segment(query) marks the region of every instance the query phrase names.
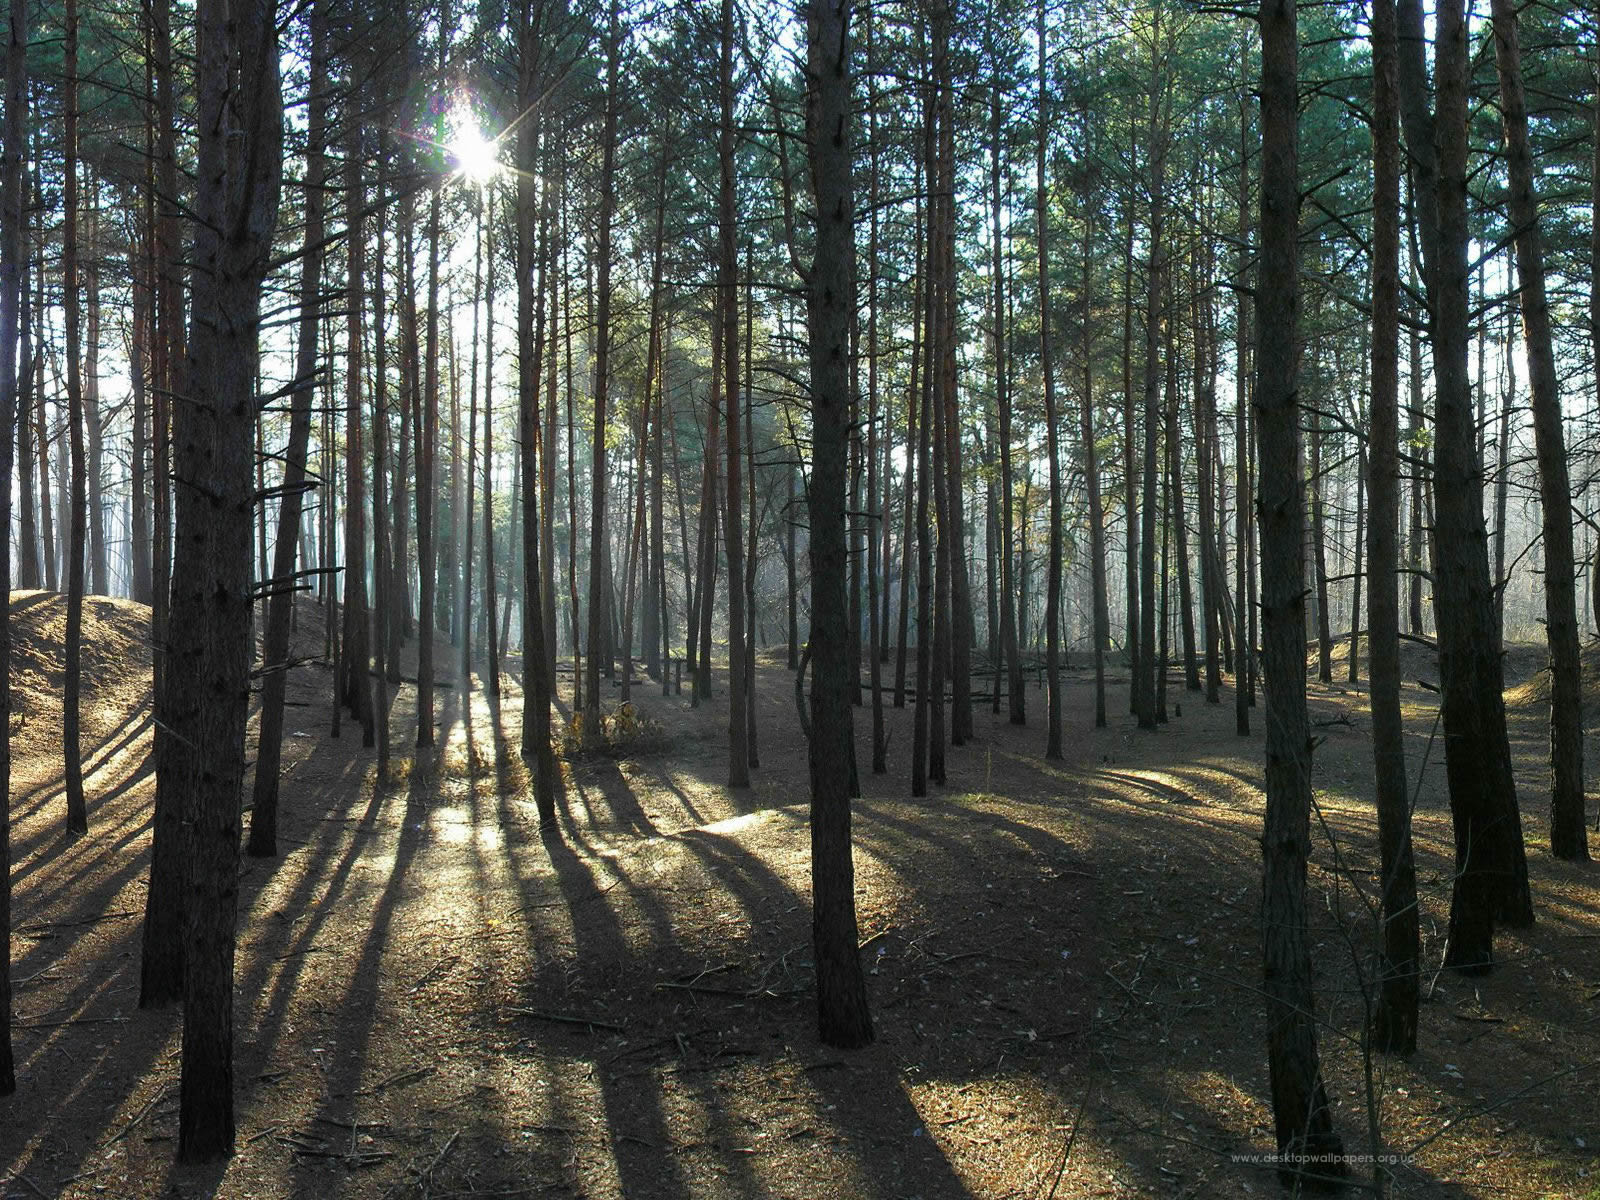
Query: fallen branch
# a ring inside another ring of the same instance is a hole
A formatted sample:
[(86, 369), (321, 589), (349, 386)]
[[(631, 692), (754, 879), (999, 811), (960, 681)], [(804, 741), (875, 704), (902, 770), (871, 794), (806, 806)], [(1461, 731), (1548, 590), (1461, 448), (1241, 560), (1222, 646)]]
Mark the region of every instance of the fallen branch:
[(605, 1030), (619, 1033), (624, 1032), (624, 1026), (603, 1020), (576, 1015), (555, 1013), (518, 1007), (507, 1007), (506, 1012), (548, 1022), (562, 1024)]
[(87, 926), (115, 919), (133, 918), (141, 914), (131, 911), (121, 911), (78, 920), (36, 923), (25, 926), (19, 926), (14, 932), (18, 934), (25, 934), (37, 931)]

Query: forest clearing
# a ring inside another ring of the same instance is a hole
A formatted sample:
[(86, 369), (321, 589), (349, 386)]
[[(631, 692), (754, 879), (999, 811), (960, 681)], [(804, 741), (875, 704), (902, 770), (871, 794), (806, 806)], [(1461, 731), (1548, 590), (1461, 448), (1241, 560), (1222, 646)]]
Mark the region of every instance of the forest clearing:
[[(1027, 732), (982, 712), (977, 742), (951, 758), (948, 786), (922, 801), (871, 777), (857, 806), (858, 904), (878, 1043), (843, 1054), (818, 1042), (811, 1020), (804, 769), (789, 672), (766, 660), (757, 674), (764, 770), (747, 792), (725, 788), (719, 708), (642, 687), (635, 703), (660, 734), (630, 756), (564, 762), (558, 836), (542, 837), (509, 736), (521, 697), (443, 692), (437, 765), (392, 771), (381, 787), (357, 736), (327, 739), (327, 670), (297, 672), (285, 762), (284, 860), (250, 860), (242, 880), (237, 1004), (240, 1149), (224, 1167), (175, 1167), (177, 1017), (137, 1011), (137, 930), (150, 841), (148, 676), (104, 670), (139, 653), (143, 614), (126, 604), (97, 606), (90, 644), (107, 649), (89, 767), (102, 796), (88, 838), (68, 843), (59, 830), (60, 770), (49, 721), (24, 720), (17, 764), (18, 1086), (31, 1100), (6, 1123), (5, 1196), (314, 1196), (857, 1197), (1234, 1196), (1275, 1192), (1271, 1171), (1231, 1160), (1272, 1150), (1258, 1030), (1259, 738), (1234, 738), (1230, 710), (1183, 693), (1183, 712), (1152, 737), (1126, 718), (1094, 731), (1090, 680), (1069, 673), (1070, 755), (1058, 764), (1040, 760)], [(1395, 1170), (1395, 1195), (1591, 1197), (1600, 1183), (1600, 1122), (1587, 1069), (1600, 1059), (1600, 894), (1594, 870), (1532, 855), (1540, 920), (1505, 943), (1498, 974), (1482, 982), (1429, 972), (1416, 1055), (1373, 1064), (1385, 1153), (1418, 1152)], [(1329, 1089), (1354, 1153), (1366, 1126), (1358, 962), (1369, 968), (1376, 845), (1364, 696), (1358, 688), (1313, 686), (1318, 807), (1338, 845), (1319, 835), (1309, 886)], [(1420, 781), (1416, 827), (1425, 952), (1435, 962), (1449, 893), (1450, 835), (1438, 750)], [(1539, 706), (1511, 705), (1521, 783), (1539, 774)], [(1410, 761), (1422, 762), (1436, 710), (1432, 692), (1406, 686)], [(23, 614), (60, 603), (18, 593), (13, 608)], [(1514, 647), (1511, 661), (1526, 673), (1537, 655)], [(909, 712), (891, 710), (897, 747)], [(1431, 678), (1420, 651), (1406, 665)]]

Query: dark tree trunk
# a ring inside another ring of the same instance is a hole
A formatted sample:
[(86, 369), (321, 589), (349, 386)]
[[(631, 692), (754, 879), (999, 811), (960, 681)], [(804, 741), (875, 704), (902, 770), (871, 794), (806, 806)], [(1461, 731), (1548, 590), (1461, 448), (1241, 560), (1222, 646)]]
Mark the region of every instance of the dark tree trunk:
[(274, 856), (277, 852), (277, 822), (284, 709), (290, 638), (290, 622), (296, 593), (291, 588), (306, 488), (306, 465), (317, 372), (318, 333), (325, 225), (326, 125), (328, 80), (326, 4), (318, 0), (310, 6), (310, 73), (308, 82), (304, 250), (300, 265), (300, 312), (295, 377), (290, 396), (290, 419), (272, 575), (263, 640), (262, 697), (247, 853), (253, 856)]
[(1124, 553), (1126, 604), (1124, 645), (1130, 672), (1129, 709), (1135, 716), (1139, 714), (1142, 694), (1141, 619), (1139, 609), (1141, 595), (1139, 571), (1140, 559), (1139, 487), (1136, 430), (1136, 408), (1133, 392), (1133, 300), (1135, 225), (1130, 205), (1124, 242), (1122, 362), (1123, 403), (1122, 444), (1125, 526)]
[(1436, 380), (1434, 572), (1446, 758), (1457, 858), (1446, 964), (1471, 974), (1491, 970), (1494, 921), (1525, 926), (1533, 917), (1505, 720), (1502, 665), (1493, 631), (1494, 604), (1482, 503), (1482, 468), (1476, 452), (1475, 416), (1468, 369), (1469, 302), (1467, 192), (1468, 158), (1467, 112), (1468, 74), (1467, 24), (1461, 0), (1448, 0), (1438, 5), (1435, 62), (1436, 114), (1428, 116), (1422, 60), (1420, 0), (1406, 0), (1400, 9), (1402, 110), (1418, 192)]
[(606, 42), (605, 93), (601, 149), (600, 201), (595, 251), (597, 274), (593, 331), (595, 352), (592, 443), (591, 447), (589, 581), (587, 612), (588, 659), (586, 664), (584, 737), (589, 740), (599, 733), (600, 705), (600, 670), (606, 639), (606, 608), (609, 600), (608, 573), (606, 569), (606, 515), (607, 487), (606, 428), (611, 366), (612, 253), (613, 223), (616, 201), (615, 168), (619, 100), (618, 86), (621, 46), (619, 0), (611, 0)]
[[(1143, 408), (1144, 425), (1140, 592), (1140, 659), (1134, 671), (1138, 727), (1152, 730), (1157, 724), (1157, 641), (1156, 510), (1160, 477), (1158, 451), (1162, 420), (1161, 404), (1164, 225), (1165, 214), (1164, 185), (1166, 139), (1160, 116), (1162, 84), (1160, 54), (1152, 55), (1148, 126), (1149, 213), (1147, 247)], [(1161, 8), (1154, 9), (1152, 40), (1159, 44)]]
[(1322, 683), (1332, 684), (1332, 641), (1326, 555), (1326, 533), (1323, 498), (1324, 483), (1321, 452), (1323, 432), (1320, 414), (1311, 417), (1310, 506), (1310, 533), (1314, 559), (1314, 594), (1316, 605), (1315, 623), (1318, 646), (1318, 676)]
[[(1051, 358), (1047, 168), (1048, 92), (1045, 3), (1041, 0), (1036, 7), (1039, 102), (1035, 171), (1040, 339), (1049, 495), (1049, 543), (1046, 589), (1046, 687), (1047, 759), (1062, 759), (1062, 719), (1060, 621), (1063, 542), (1058, 418)], [(1089, 388), (1090, 361), (1089, 306), (1087, 290), (1084, 297), (1085, 390), (1082, 400), (1085, 481), (1090, 500), (1090, 518), (1093, 567), (1095, 574), (1095, 658), (1097, 670), (1097, 724), (1104, 725), (1104, 672), (1099, 620), (1103, 593), (1103, 536), (1100, 527), (1099, 490), (1092, 434), (1092, 395)], [(1092, 239), (1092, 223), (1086, 222), (1085, 245)]]
[(820, 1038), (827, 1044), (853, 1049), (872, 1041), (873, 1031), (859, 958), (850, 829), (853, 751), (847, 640), (834, 635), (847, 615), (846, 581), (845, 486), (850, 400), (849, 330), (855, 291), (851, 157), (848, 139), (850, 98), (847, 0), (810, 0), (807, 10), (807, 114), (816, 223), (816, 256), (807, 285), (813, 420), (813, 467), (810, 490), (810, 541), (813, 635), (810, 640), (813, 675), (809, 756), (811, 784), (813, 939)]
[[(719, 260), (718, 298), (723, 314), (723, 360), (726, 431), (726, 513), (723, 525), (728, 578), (729, 712), (729, 786), (748, 787), (750, 780), (746, 654), (754, 650), (746, 645), (746, 605), (743, 506), (740, 405), (738, 270), (736, 227), (734, 91), (733, 63), (734, 59), (735, 17), (733, 0), (722, 0), (721, 21), (718, 226)], [(859, 691), (859, 654), (850, 673)], [(852, 632), (851, 644), (859, 648), (859, 622)]]
[(346, 352), (344, 453), (345, 457), (344, 562), (341, 642), (341, 698), (361, 726), (363, 747), (376, 745), (366, 582), (366, 481), (362, 431), (363, 341), (362, 317), (365, 306), (365, 187), (361, 173), (363, 150), (360, 127), (353, 122), (347, 132), (344, 183), (347, 224)]
[[(26, 286), (23, 273), (24, 181), (23, 163), (27, 101), (27, 15), (24, 0), (10, 0), (6, 42), (5, 115), (0, 154), (0, 546), (9, 546), (11, 525), (11, 488), (20, 385), (29, 373), (25, 358), (19, 373), (16, 341)], [(0, 553), (0, 965), (0, 1097), (15, 1093), (16, 1083), (12, 1038), (10, 813), (11, 809), (11, 694), (10, 683), (11, 647), (10, 607), (11, 567), (9, 555)], [(26, 427), (28, 416), (23, 408), (20, 423)], [(32, 501), (25, 488), (24, 503)]]
[(87, 508), (83, 389), (80, 367), (81, 358), (78, 211), (79, 207), (78, 162), (79, 91), (78, 70), (78, 13), (76, 0), (66, 0), (63, 63), (65, 123), (62, 254), (62, 265), (70, 461), (70, 525), (67, 566), (67, 602), (62, 739), (67, 807), (66, 824), (69, 834), (87, 833), (80, 731), (82, 617), (85, 578), (85, 553)]
[[(1235, 533), (1235, 605), (1238, 648), (1235, 667), (1235, 720), (1237, 736), (1250, 736), (1251, 728), (1249, 709), (1254, 700), (1254, 621), (1250, 605), (1255, 595), (1250, 548), (1253, 487), (1250, 469), (1251, 348), (1250, 329), (1253, 314), (1248, 287), (1240, 287), (1236, 298), (1235, 373), (1235, 472), (1236, 476)], [(1240, 104), (1240, 136), (1241, 150), (1238, 187), (1240, 242), (1238, 272), (1248, 285), (1248, 270), (1252, 257), (1249, 248), (1251, 217), (1249, 178), (1249, 108), (1242, 98)]]
[(276, 221), (281, 166), (282, 112), (274, 6), (262, 0), (240, 7), (204, 0), (199, 5), (197, 196), (193, 243), (195, 267), (188, 368), (189, 402), (178, 411), (177, 475), (190, 484), (177, 490), (168, 716), (174, 727), (168, 757), (160, 765), (183, 799), (184, 925), (185, 959), (178, 1155), (187, 1162), (226, 1156), (233, 1148), (232, 1019), (240, 812), (251, 646), (252, 465), (261, 291)]
[(1306, 864), (1310, 851), (1311, 761), (1303, 651), (1305, 575), (1304, 545), (1306, 503), (1298, 394), (1298, 283), (1297, 38), (1293, 0), (1264, 0), (1260, 8), (1262, 140), (1256, 410), (1259, 436), (1264, 679), (1268, 701), (1262, 921), (1270, 1087), (1278, 1150), (1280, 1179), (1291, 1184), (1344, 1175), (1342, 1151), (1320, 1073), (1306, 906)]
[[(544, 577), (539, 558), (542, 525), (537, 505), (541, 490), (534, 450), (542, 379), (539, 356), (548, 340), (550, 355), (555, 355), (554, 305), (550, 314), (551, 336), (546, 340), (543, 281), (535, 279), (539, 122), (531, 120), (522, 124), (517, 136), (516, 231), (518, 354), (528, 368), (518, 374), (518, 424), (523, 586), (521, 605), (524, 706), (519, 751), (532, 770), (536, 805), (543, 828), (554, 829), (556, 820), (555, 789), (558, 773), (553, 754), (550, 711), (554, 683), (546, 641), (545, 605), (541, 592)], [(526, 109), (532, 107), (537, 84), (536, 66), (538, 49), (535, 28), (524, 5), (519, 30), (519, 98)], [(547, 273), (555, 259), (548, 244), (544, 261)]]
[[(1081, 349), (1083, 374), (1079, 408), (1080, 440), (1089, 510), (1095, 682), (1095, 724), (1099, 729), (1107, 726), (1105, 657), (1109, 646), (1110, 628), (1106, 557), (1105, 518), (1096, 445), (1094, 417), (1093, 340), (1092, 288), (1094, 265), (1094, 222), (1090, 219), (1084, 222)], [(1058, 517), (1053, 514), (1052, 529), (1060, 524)], [(1090, 211), (1090, 201), (1086, 195), (1085, 212)], [(1052, 505), (1054, 510), (1056, 498), (1053, 488)]]
[(1551, 663), (1551, 851), (1557, 858), (1587, 860), (1583, 758), (1583, 706), (1570, 491), (1556, 361), (1547, 299), (1532, 155), (1529, 148), (1527, 107), (1523, 89), (1516, 9), (1508, 0), (1493, 0), (1491, 5), (1511, 189), (1508, 201), (1515, 237), (1520, 302), (1529, 367), (1534, 429), (1540, 482), (1546, 630)]
[(1420, 939), (1400, 691), (1398, 548), (1400, 463), (1398, 455), (1399, 255), (1399, 131), (1395, 0), (1375, 0), (1372, 9), (1374, 181), (1370, 442), (1370, 511), (1368, 533), (1370, 696), (1382, 881), (1381, 987), (1372, 1027), (1373, 1042), (1380, 1052), (1408, 1054), (1415, 1050), (1419, 999)]

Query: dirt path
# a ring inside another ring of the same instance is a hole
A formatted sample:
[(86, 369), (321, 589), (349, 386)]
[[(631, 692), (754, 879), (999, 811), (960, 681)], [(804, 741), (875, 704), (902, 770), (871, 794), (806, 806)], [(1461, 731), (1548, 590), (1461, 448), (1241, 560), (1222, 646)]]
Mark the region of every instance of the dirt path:
[[(761, 668), (761, 766), (748, 792), (724, 788), (726, 710), (638, 687), (635, 702), (662, 735), (636, 758), (568, 764), (558, 831), (542, 836), (513, 754), (520, 713), (514, 686), (500, 709), (441, 690), (441, 751), (431, 764), (398, 760), (382, 780), (358, 737), (325, 738), (327, 672), (302, 669), (292, 687), (282, 860), (246, 863), (237, 973), (239, 1153), (221, 1169), (174, 1168), (178, 1014), (137, 1012), (138, 936), (149, 840), (148, 731), (134, 702), (93, 759), (90, 837), (67, 843), (44, 757), (17, 826), (19, 1094), (0, 1104), (0, 1172), (8, 1196), (377, 1196), (795, 1197), (1228, 1196), (1276, 1191), (1269, 1172), (1230, 1159), (1270, 1148), (1255, 962), (1259, 741), (1233, 738), (1231, 693), (1220, 710), (1179, 692), (1185, 715), (1154, 736), (1134, 732), (1122, 683), (1111, 691), (1112, 729), (1092, 731), (1090, 685), (1075, 676), (1068, 695), (1069, 760), (1044, 764), (1041, 729), (1016, 730), (980, 708), (977, 744), (951, 752), (949, 786), (924, 802), (905, 798), (909, 711), (891, 712), (891, 777), (866, 777), (857, 819), (859, 903), (879, 1042), (863, 1054), (831, 1052), (812, 1035), (805, 766), (787, 670)], [(1538, 1082), (1600, 1056), (1600, 923), (1593, 870), (1554, 865), (1538, 845), (1538, 715), (1518, 713), (1526, 822), (1542, 920), (1528, 935), (1502, 939), (1503, 970), (1475, 987), (1440, 978), (1423, 1013), (1423, 1048), (1409, 1064), (1379, 1064), (1385, 1138), (1397, 1149), (1446, 1130), (1396, 1176), (1400, 1195), (1594, 1196), (1600, 1129), (1591, 1073)], [(1350, 958), (1371, 942), (1352, 882), (1370, 888), (1374, 840), (1363, 695), (1319, 689), (1318, 798), (1351, 870), (1340, 872), (1324, 839), (1315, 864), (1321, 1000), (1332, 1031), (1359, 1031), (1360, 994)], [(1430, 962), (1438, 960), (1448, 832), (1436, 762), (1420, 788), (1419, 834)], [(1326, 1068), (1351, 1150), (1367, 1150), (1360, 1047), (1330, 1032)], [(1426, 691), (1409, 690), (1414, 776), (1433, 720)], [(410, 746), (409, 688), (395, 710), (395, 746)], [(1525, 1095), (1476, 1118), (1473, 1110), (1532, 1084)]]

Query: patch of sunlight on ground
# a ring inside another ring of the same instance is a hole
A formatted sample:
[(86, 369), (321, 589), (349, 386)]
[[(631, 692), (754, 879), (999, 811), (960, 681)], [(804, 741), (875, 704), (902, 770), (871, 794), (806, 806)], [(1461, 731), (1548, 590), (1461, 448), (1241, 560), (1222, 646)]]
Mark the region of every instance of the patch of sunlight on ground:
[(439, 843), (447, 845), (463, 845), (475, 842), (481, 848), (487, 850), (500, 850), (505, 844), (504, 834), (497, 823), (476, 822), (469, 818), (452, 819), (448, 818), (439, 823), (434, 835)]
[(702, 832), (719, 835), (729, 835), (752, 829), (771, 819), (776, 810), (764, 809), (730, 818), (700, 827)]

